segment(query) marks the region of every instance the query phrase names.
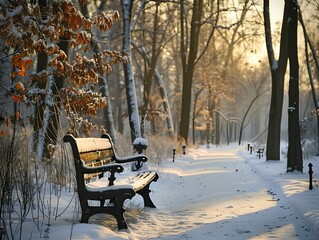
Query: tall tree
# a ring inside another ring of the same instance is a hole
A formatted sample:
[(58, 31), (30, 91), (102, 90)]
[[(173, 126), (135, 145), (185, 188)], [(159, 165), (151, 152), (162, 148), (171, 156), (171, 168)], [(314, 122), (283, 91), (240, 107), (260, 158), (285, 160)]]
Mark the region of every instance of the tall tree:
[(289, 18), (287, 11), (287, 0), (285, 2), (284, 12), (282, 24), (280, 46), (279, 54), (279, 58), (280, 59), (276, 60), (272, 43), (271, 24), (270, 20), (269, 7), (269, 0), (264, 0), (264, 22), (266, 43), (268, 58), (271, 74), (272, 81), (271, 90), (271, 100), (269, 114), (268, 132), (266, 150), (266, 156), (267, 160), (280, 160), (280, 146), (281, 126), (282, 112), (284, 92), (284, 77), (286, 72), (288, 56), (288, 30), (287, 26)]
[[(154, 72), (154, 78), (159, 88), (162, 101), (163, 101), (163, 106), (165, 113), (166, 117), (165, 117), (169, 135), (172, 136), (174, 135), (174, 128), (171, 111), (170, 105), (168, 101), (168, 97), (166, 89), (162, 78), (161, 75), (157, 69), (155, 67)], [(151, 61), (150, 57), (147, 54), (144, 48), (142, 47), (136, 47), (136, 48), (141, 55), (142, 55), (144, 59), (147, 63), (149, 65)]]
[[(108, 78), (106, 75), (105, 77), (100, 74), (99, 75), (99, 87), (103, 97), (105, 97), (107, 102), (107, 106), (104, 110), (104, 121), (105, 125), (104, 127), (107, 132), (111, 135), (112, 139), (115, 143), (116, 137), (115, 133), (113, 116), (112, 111), (112, 107), (110, 99), (109, 89), (108, 82)], [(101, 50), (97, 40), (95, 39), (91, 39), (90, 44), (91, 47), (93, 51), (97, 56)], [(89, 11), (88, 9), (88, 5), (83, 3), (84, 4), (80, 3), (80, 8), (83, 15), (85, 17), (89, 19), (90, 17)], [(106, 2), (101, 2), (97, 10), (99, 12), (103, 11), (104, 6)], [(100, 37), (100, 35), (97, 31), (97, 33), (93, 33), (96, 36)], [(109, 32), (112, 33), (112, 31)], [(112, 37), (109, 38), (112, 39)], [(91, 31), (92, 32), (92, 28)]]
[[(39, 135), (39, 130), (42, 128), (43, 124), (42, 124), (45, 106), (45, 94), (40, 94), (40, 98), (36, 101), (35, 106), (35, 111), (34, 115), (35, 115), (33, 127), (34, 131), (33, 143), (34, 151), (36, 151), (37, 147), (37, 139)], [(43, 71), (47, 68), (47, 64), (48, 60), (47, 55), (43, 52), (39, 52), (37, 56), (37, 64), (36, 71), (39, 72)], [(39, 12), (41, 13), (41, 17), (44, 21), (46, 14), (44, 13), (44, 9), (46, 6), (46, 2), (44, 1), (39, 1)], [(44, 79), (43, 79), (37, 83), (37, 87), (40, 89), (45, 89), (47, 80), (45, 77)]]
[[(310, 38), (307, 32), (305, 24), (303, 20), (302, 14), (300, 8), (299, 9), (299, 18), (298, 18), (301, 24), (303, 30), (305, 42), (305, 52), (307, 68), (310, 83), (313, 101), (314, 102), (315, 112), (317, 120), (317, 152), (319, 149), (319, 104), (315, 85), (314, 81), (314, 77), (312, 73), (312, 70), (310, 61), (310, 57), (308, 48), (310, 47), (311, 53), (313, 57), (315, 64), (315, 73), (319, 73), (319, 61), (316, 50), (314, 47), (314, 45), (310, 39)], [(319, 10), (319, 3), (318, 1), (317, 9)]]
[[(52, 145), (56, 145), (57, 141), (60, 121), (59, 112), (60, 106), (60, 102), (55, 99), (58, 95), (64, 84), (64, 77), (62, 76), (56, 75), (48, 79), (46, 86), (46, 88), (48, 91), (44, 99), (44, 110), (43, 115), (40, 121), (42, 121), (40, 125), (40, 130), (38, 133), (38, 158), (42, 160), (44, 157), (48, 159), (51, 157), (51, 152), (49, 146)], [(60, 50), (66, 54), (66, 61), (67, 59), (68, 47), (68, 43), (67, 38), (62, 36), (57, 44)]]
[(181, 24), (180, 22), (181, 34), (181, 54), (183, 74), (182, 100), (180, 124), (179, 136), (185, 141), (189, 141), (188, 140), (190, 117), (192, 90), (193, 77), (195, 68), (195, 64), (198, 50), (199, 38), (203, 5), (203, 0), (193, 0), (192, 16), (190, 34), (190, 39), (189, 46), (186, 40), (186, 31), (188, 27), (186, 23), (187, 15), (185, 11), (185, 1), (181, 0), (180, 2)]
[(287, 171), (288, 172), (298, 171), (301, 172), (303, 171), (303, 163), (300, 136), (299, 113), (299, 74), (298, 51), (298, 46), (297, 42), (298, 36), (297, 32), (298, 20), (298, 4), (296, 0), (286, 0), (287, 7), (287, 11), (289, 16), (288, 29), (288, 54), (290, 74), (289, 81), (289, 92), (288, 123), (288, 139), (289, 143), (288, 148)]
[[(139, 26), (134, 34), (133, 31), (133, 46), (144, 60), (142, 62), (135, 54), (137, 64), (136, 65), (139, 71), (141, 79), (143, 83), (143, 107), (141, 107), (141, 120), (142, 136), (144, 133), (145, 120), (149, 120), (152, 127), (152, 131), (156, 133), (157, 125), (155, 122), (156, 119), (165, 119), (159, 116), (166, 115), (166, 124), (168, 128), (168, 134), (173, 135), (173, 128), (168, 99), (166, 95), (166, 91), (163, 80), (164, 74), (160, 74), (160, 70), (159, 60), (163, 59), (161, 55), (165, 47), (172, 39), (175, 34), (168, 30), (172, 29), (171, 23), (174, 18), (174, 11), (169, 11), (170, 9), (169, 4), (161, 4), (161, 1), (149, 1), (147, 5), (145, 1), (141, 1), (140, 7), (135, 17), (135, 20), (132, 26)], [(162, 110), (157, 107), (163, 105), (165, 111), (163, 115)], [(156, 90), (159, 90), (160, 100), (158, 99)], [(144, 63), (144, 69), (142, 66), (141, 62)], [(164, 104), (158, 104), (160, 101)]]
[(131, 17), (133, 2), (133, 0), (121, 0), (122, 9), (123, 13), (123, 51), (127, 56), (129, 60), (128, 62), (124, 63), (124, 67), (125, 81), (127, 101), (128, 110), (130, 127), (131, 137), (132, 142), (137, 138), (142, 137), (139, 118), (139, 114), (136, 96), (135, 84), (132, 64), (131, 59)]

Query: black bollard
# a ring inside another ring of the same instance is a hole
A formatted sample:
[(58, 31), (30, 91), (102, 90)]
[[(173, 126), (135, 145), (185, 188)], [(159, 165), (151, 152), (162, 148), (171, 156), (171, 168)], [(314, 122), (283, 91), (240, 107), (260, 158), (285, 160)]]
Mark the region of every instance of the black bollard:
[[(148, 143), (146, 139), (144, 139), (136, 138), (133, 143), (134, 150), (139, 154), (143, 154), (143, 151), (147, 149), (147, 147)], [(135, 171), (139, 170), (143, 165), (143, 162), (139, 161), (136, 161), (132, 166), (132, 170)]]
[(211, 148), (210, 147), (210, 140), (208, 138), (207, 143), (207, 149)]
[(250, 143), (248, 143), (248, 152), (250, 149)]
[(184, 156), (186, 153), (186, 144), (182, 144), (183, 154)]
[(173, 163), (175, 160), (176, 149), (174, 148), (173, 148)]
[(252, 146), (250, 146), (250, 154), (252, 154), (252, 150), (253, 150)]
[(308, 174), (309, 172), (309, 190), (312, 190), (313, 189), (312, 180), (312, 175), (313, 173), (312, 168), (313, 166), (310, 162), (308, 165), (309, 169)]

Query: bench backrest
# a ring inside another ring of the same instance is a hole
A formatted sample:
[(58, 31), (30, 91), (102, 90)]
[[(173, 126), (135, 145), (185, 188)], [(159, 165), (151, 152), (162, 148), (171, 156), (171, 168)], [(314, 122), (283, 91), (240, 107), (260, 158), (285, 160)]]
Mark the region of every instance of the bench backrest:
[(114, 147), (110, 136), (106, 134), (102, 134), (102, 138), (95, 138), (91, 137), (87, 138), (75, 138), (71, 135), (67, 135), (63, 137), (64, 142), (69, 142), (71, 146), (74, 159), (74, 163), (76, 172), (77, 184), (79, 191), (85, 191), (85, 183), (89, 178), (95, 177), (99, 175), (98, 173), (92, 174), (84, 174), (84, 164), (89, 167), (100, 166), (115, 161), (115, 156)]
[(109, 163), (113, 161), (114, 161), (114, 154), (112, 146), (112, 143), (108, 140), (110, 139), (102, 138), (75, 138), (76, 143), (78, 148), (79, 156), (80, 154), (80, 159), (85, 162), (85, 164), (89, 166), (90, 165), (95, 163), (99, 161), (104, 161), (104, 163)]

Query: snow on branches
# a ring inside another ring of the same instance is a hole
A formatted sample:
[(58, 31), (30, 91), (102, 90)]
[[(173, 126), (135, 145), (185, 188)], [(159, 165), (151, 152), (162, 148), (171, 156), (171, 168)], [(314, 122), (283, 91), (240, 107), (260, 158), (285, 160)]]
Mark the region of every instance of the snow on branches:
[[(33, 90), (41, 85), (45, 86), (48, 81), (49, 77), (55, 76), (64, 79), (64, 86), (59, 91), (60, 99), (67, 112), (70, 110), (70, 106), (72, 106), (72, 111), (86, 115), (94, 115), (97, 108), (102, 108), (106, 107), (105, 99), (99, 94), (91, 91), (98, 82), (98, 74), (106, 74), (112, 70), (111, 64), (127, 61), (127, 57), (119, 52), (104, 50), (98, 53), (94, 53), (91, 51), (91, 45), (96, 39), (93, 38), (95, 31), (106, 31), (110, 29), (115, 21), (119, 20), (119, 11), (114, 11), (111, 13), (102, 12), (90, 19), (83, 16), (83, 15), (70, 0), (50, 1), (44, 7), (37, 4), (31, 4), (32, 1), (8, 0), (2, 0), (0, 3), (0, 27), (1, 31), (0, 36), (7, 51), (8, 60), (10, 58), (14, 69), (11, 74), (12, 82), (12, 88), (8, 93), (15, 102), (31, 102), (38, 91)], [(32, 68), (34, 69), (35, 64), (34, 60), (37, 54), (45, 54), (48, 60), (46, 69), (30, 74)], [(61, 49), (59, 45), (62, 41), (66, 41), (76, 54), (70, 54), (74, 59), (68, 58), (68, 54)], [(14, 83), (18, 81), (18, 85)]]

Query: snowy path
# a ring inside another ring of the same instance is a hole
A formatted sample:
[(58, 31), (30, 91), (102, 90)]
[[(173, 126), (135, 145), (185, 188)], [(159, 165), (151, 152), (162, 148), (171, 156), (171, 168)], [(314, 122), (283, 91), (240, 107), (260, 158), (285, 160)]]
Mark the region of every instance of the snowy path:
[[(227, 239), (305, 239), (316, 240), (318, 229), (314, 229), (311, 222), (304, 218), (304, 213), (287, 198), (277, 183), (265, 174), (261, 174), (257, 166), (250, 161), (256, 161), (254, 155), (247, 159), (236, 154), (240, 149), (208, 149), (204, 149), (192, 150), (185, 156), (179, 156), (174, 163), (169, 161), (162, 170), (160, 180), (153, 185), (154, 192), (153, 197), (157, 209), (145, 209), (135, 212), (131, 210), (126, 213), (127, 221), (131, 228), (129, 232), (121, 232), (121, 237), (132, 239), (216, 239), (220, 240)], [(103, 225), (114, 228), (116, 224), (108, 219)]]

